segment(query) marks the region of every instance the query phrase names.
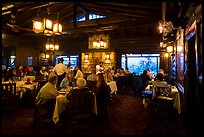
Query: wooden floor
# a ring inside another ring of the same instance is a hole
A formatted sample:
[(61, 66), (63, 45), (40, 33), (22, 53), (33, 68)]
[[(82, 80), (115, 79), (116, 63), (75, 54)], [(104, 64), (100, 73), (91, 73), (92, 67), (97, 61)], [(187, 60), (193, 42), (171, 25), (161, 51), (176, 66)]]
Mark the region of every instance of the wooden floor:
[[(150, 116), (149, 110), (143, 106), (142, 101), (142, 96), (138, 95), (134, 95), (132, 92), (127, 93), (123, 92), (113, 96), (113, 100), (109, 103), (108, 110), (108, 118), (104, 120), (99, 120), (95, 119), (93, 123), (93, 128), (91, 132), (86, 131), (88, 130), (80, 131), (73, 134), (86, 135), (90, 135), (88, 134), (97, 135), (144, 135), (144, 130), (149, 120)], [(32, 126), (33, 108), (29, 107), (20, 107), (13, 113), (7, 114), (3, 114), (2, 121), (2, 135), (69, 135), (69, 127), (62, 124), (57, 126), (51, 127), (46, 127), (39, 129), (33, 129)], [(164, 127), (163, 122), (158, 122), (150, 129), (145, 133), (148, 135), (188, 135), (185, 124), (180, 116), (175, 115), (166, 119), (168, 129)]]

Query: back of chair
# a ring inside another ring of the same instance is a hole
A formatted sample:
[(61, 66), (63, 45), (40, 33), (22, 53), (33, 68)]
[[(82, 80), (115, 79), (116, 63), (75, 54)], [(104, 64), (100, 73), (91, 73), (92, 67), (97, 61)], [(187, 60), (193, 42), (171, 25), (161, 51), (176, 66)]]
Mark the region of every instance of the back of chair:
[(85, 113), (89, 114), (90, 113), (91, 115), (92, 109), (92, 92), (90, 92), (88, 88), (84, 88), (82, 89), (74, 89), (74, 91), (73, 91), (71, 96), (70, 97), (71, 111), (71, 115), (73, 115)]
[(2, 95), (5, 96), (16, 95), (16, 83), (3, 83), (2, 86)]
[(168, 96), (171, 91), (171, 87), (169, 86), (167, 82), (161, 81), (157, 81), (159, 82), (153, 82), (153, 89), (155, 93), (154, 92), (155, 95), (153, 96)]
[(96, 92), (94, 91), (96, 91), (96, 87), (97, 81), (93, 81), (87, 80), (86, 82), (88, 83), (86, 84), (90, 91)]

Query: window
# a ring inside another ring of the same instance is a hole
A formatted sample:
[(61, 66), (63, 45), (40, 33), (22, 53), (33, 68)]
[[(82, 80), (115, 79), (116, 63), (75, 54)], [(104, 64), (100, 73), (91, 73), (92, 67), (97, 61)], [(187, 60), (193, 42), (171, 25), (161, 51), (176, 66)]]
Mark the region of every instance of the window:
[(160, 54), (123, 54), (121, 60), (121, 67), (125, 69), (127, 66), (129, 70), (129, 71), (133, 73), (136, 73), (136, 75), (140, 75), (144, 72), (143, 71), (149, 68), (151, 71), (152, 75), (156, 75), (158, 72), (159, 67), (160, 63)]
[(11, 68), (15, 68), (15, 60), (16, 56), (10, 56), (9, 63), (9, 67)]
[(32, 66), (32, 57), (28, 57), (28, 66)]
[(73, 55), (69, 56), (67, 55), (63, 55), (61, 56), (56, 56), (55, 65), (58, 64), (58, 58), (63, 58), (64, 59), (63, 64), (65, 64), (67, 66), (69, 62), (70, 60), (71, 62), (71, 67), (74, 68), (77, 66), (78, 66), (78, 57), (79, 59), (78, 55)]
[[(89, 20), (98, 19), (102, 18), (106, 18), (107, 16), (100, 15), (92, 13), (90, 13), (89, 16)], [(85, 18), (85, 14), (82, 15), (76, 19), (77, 21), (78, 22), (87, 20)]]

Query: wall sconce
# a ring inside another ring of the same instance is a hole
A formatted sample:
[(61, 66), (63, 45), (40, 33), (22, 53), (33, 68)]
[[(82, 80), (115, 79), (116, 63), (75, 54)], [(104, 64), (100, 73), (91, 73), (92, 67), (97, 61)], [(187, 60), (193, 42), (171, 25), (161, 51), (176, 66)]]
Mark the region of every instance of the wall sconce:
[(108, 52), (106, 55), (106, 59), (109, 60), (110, 58), (110, 54)]
[(45, 57), (46, 58), (48, 59), (50, 57), (49, 54), (46, 54)]
[(89, 60), (89, 55), (87, 54), (85, 54), (85, 60)]
[(181, 46), (177, 46), (177, 52), (182, 52), (183, 51), (183, 47)]
[(167, 51), (168, 53), (173, 52), (173, 46), (167, 46)]
[(167, 58), (169, 55), (169, 53), (165, 53), (164, 56), (165, 57)]

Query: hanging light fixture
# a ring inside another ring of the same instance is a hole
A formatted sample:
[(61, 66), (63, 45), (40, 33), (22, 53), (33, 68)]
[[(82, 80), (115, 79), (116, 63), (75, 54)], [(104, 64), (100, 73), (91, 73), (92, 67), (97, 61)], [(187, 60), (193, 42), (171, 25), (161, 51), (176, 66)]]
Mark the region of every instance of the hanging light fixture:
[(94, 35), (91, 37), (94, 37), (94, 40), (92, 42), (93, 48), (98, 48), (96, 49), (101, 48), (107, 48), (107, 40), (109, 39), (105, 37), (109, 37), (102, 34), (98, 35)]
[[(57, 14), (57, 20), (54, 21), (50, 19), (46, 18), (45, 18), (42, 20), (39, 16), (39, 11), (38, 9), (37, 16), (34, 20), (33, 18), (33, 31), (36, 33), (40, 33), (41, 31), (44, 35), (48, 36), (57, 35), (61, 35), (62, 33), (62, 26), (59, 22), (59, 13), (55, 13), (51, 12), (54, 14)], [(49, 9), (47, 12), (50, 17), (50, 15), (51, 11), (50, 13)]]
[(37, 17), (32, 20), (33, 22), (33, 30), (36, 34), (37, 33), (43, 32), (43, 28), (44, 30), (43, 26), (44, 28), (43, 21), (39, 16), (39, 10), (37, 10)]
[(48, 38), (47, 42), (45, 46), (45, 49), (48, 51), (55, 51), (59, 50), (59, 43), (56, 41), (58, 40), (56, 40), (52, 37), (53, 38)]
[(61, 35), (62, 33), (62, 26), (63, 25), (59, 24), (59, 12), (57, 15), (57, 20), (53, 26), (53, 33), (56, 35)]

